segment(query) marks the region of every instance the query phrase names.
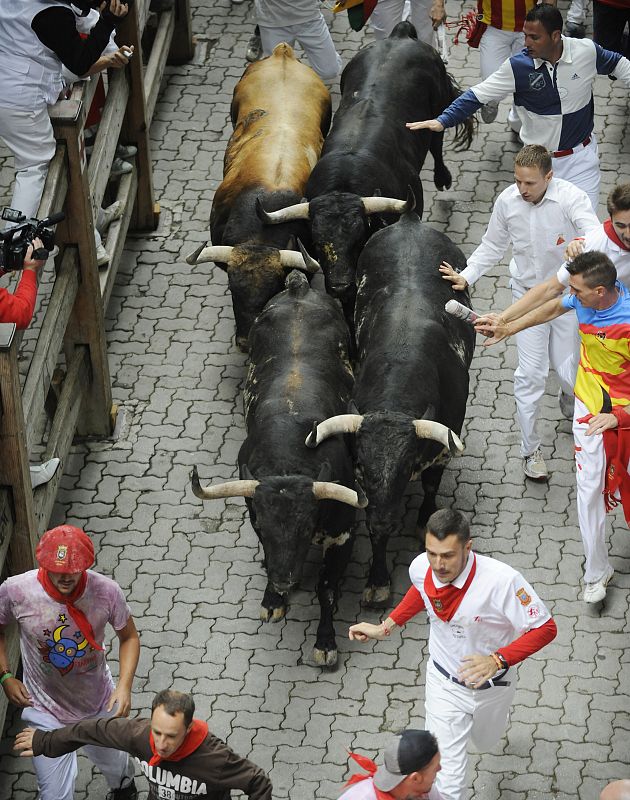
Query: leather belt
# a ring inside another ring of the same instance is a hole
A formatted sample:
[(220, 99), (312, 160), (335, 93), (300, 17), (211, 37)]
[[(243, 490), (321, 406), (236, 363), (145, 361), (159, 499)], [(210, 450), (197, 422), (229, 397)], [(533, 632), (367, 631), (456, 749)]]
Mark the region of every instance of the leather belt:
[(591, 136), (589, 135), (582, 143), (574, 148), (567, 149), (553, 152), (552, 155), (553, 158), (559, 158), (571, 155), (576, 152), (580, 149), (586, 147), (591, 141)]
[[(467, 686), (464, 682), (453, 676), (450, 673), (434, 660), (432, 661), (437, 670), (445, 677), (451, 681), (461, 686), (475, 691), (487, 689), (496, 686), (509, 686), (511, 681), (497, 680), (491, 679), (479, 686), (474, 687)], [(505, 676), (509, 670), (504, 670), (501, 675), (501, 679)]]

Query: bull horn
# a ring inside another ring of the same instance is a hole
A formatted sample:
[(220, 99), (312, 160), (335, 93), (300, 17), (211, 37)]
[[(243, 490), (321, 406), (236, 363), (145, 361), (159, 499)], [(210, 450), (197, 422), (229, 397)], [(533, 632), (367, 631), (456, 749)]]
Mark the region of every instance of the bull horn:
[(409, 203), (409, 198), (402, 200), (394, 198), (373, 196), (374, 197), (361, 197), (364, 208), (366, 214), (389, 213), (397, 213), (401, 214), (412, 209), (415, 204), (415, 199), (413, 205)]
[(308, 219), (309, 213), (309, 202), (304, 202), (286, 207), (277, 211), (269, 212), (265, 211), (259, 196), (256, 199), (256, 212), (260, 220), (265, 224), (277, 224), (297, 220)]
[(331, 417), (316, 426), (314, 425), (305, 442), (306, 446), (313, 448), (317, 447), (320, 443), (331, 436), (342, 433), (356, 433), (359, 429), (363, 420), (363, 416), (359, 414), (346, 414)]
[(367, 504), (367, 499), (363, 493), (360, 497), (355, 491), (343, 485), (331, 482), (326, 482), (314, 481), (312, 489), (314, 495), (317, 500), (333, 500), (345, 503), (356, 508), (364, 508)]
[(216, 499), (234, 497), (252, 497), (259, 483), (257, 480), (236, 480), (205, 487), (200, 486), (197, 468), (194, 466), (191, 476), (192, 489), (195, 496), (201, 499)]
[(229, 263), (233, 250), (233, 246), (226, 246), (211, 245), (207, 246), (202, 246), (189, 255), (186, 259), (187, 263), (191, 265), (195, 265), (200, 263), (216, 261), (223, 263)]
[(414, 420), (414, 426), (417, 437), (421, 439), (432, 439), (441, 443), (448, 449), (451, 455), (463, 452), (464, 446), (460, 439), (450, 428), (437, 422), (428, 420)]
[(319, 270), (319, 263), (308, 254), (299, 240), (298, 241), (301, 252), (293, 250), (279, 250), (280, 258), (282, 266), (288, 270), (293, 269), (297, 269), (311, 275)]

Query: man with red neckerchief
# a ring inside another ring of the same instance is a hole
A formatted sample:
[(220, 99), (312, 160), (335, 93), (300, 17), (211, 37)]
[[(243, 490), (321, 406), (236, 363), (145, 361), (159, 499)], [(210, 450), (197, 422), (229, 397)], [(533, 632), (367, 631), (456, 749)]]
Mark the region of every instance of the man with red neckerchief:
[(441, 769), (436, 778), (436, 789), (444, 800), (463, 800), (467, 795), (467, 746), (470, 738), (481, 751), (491, 748), (503, 736), (516, 687), (516, 671), (511, 668), (555, 639), (557, 628), (547, 609), (526, 580), (507, 564), (473, 552), (468, 521), (461, 512), (444, 509), (435, 512), (427, 522), (425, 552), (414, 559), (409, 570), (412, 586), (400, 603), (380, 625), (361, 622), (350, 627), (349, 638), (364, 641), (371, 638), (381, 640), (422, 610), (426, 610), (430, 624), (425, 690), (425, 727), (437, 736), (441, 759)]
[[(139, 639), (131, 613), (120, 588), (114, 581), (89, 569), (95, 560), (93, 544), (85, 532), (71, 525), (62, 525), (45, 532), (37, 546), (36, 555), (40, 568), (8, 578), (0, 587), (0, 683), (9, 701), (22, 708), (22, 720), (49, 731), (86, 718), (129, 715), (131, 706), (131, 689), (140, 650)], [(41, 800), (72, 800), (77, 772), (77, 757), (73, 754), (61, 759), (33, 758)], [(137, 800), (133, 765), (126, 753), (88, 747), (87, 754), (103, 773), (110, 788), (107, 800)], [(24, 682), (17, 679), (10, 671), (3, 627), (18, 622)], [(103, 646), (105, 629), (108, 622), (114, 629), (119, 641), (119, 682), (114, 686)]]
[(44, 731), (28, 728), (16, 736), (15, 747), (24, 757), (34, 753), (54, 758), (74, 750), (83, 745), (94, 745), (103, 748), (120, 748), (134, 757), (149, 782), (149, 800), (191, 800), (200, 796), (213, 800), (229, 800), (231, 789), (239, 789), (252, 800), (271, 800), (272, 784), (265, 772), (253, 763), (237, 755), (223, 742), (209, 731), (207, 723), (194, 717), (195, 704), (191, 695), (171, 690), (162, 690), (153, 699), (151, 719), (102, 719), (85, 721), (54, 731)]
[(436, 776), (440, 770), (440, 755), (436, 738), (428, 731), (408, 729), (397, 734), (388, 742), (383, 755), (383, 764), (377, 768), (376, 763), (367, 758), (351, 752), (350, 757), (367, 772), (352, 775), (346, 785), (347, 789), (338, 800), (442, 800), (433, 784)]

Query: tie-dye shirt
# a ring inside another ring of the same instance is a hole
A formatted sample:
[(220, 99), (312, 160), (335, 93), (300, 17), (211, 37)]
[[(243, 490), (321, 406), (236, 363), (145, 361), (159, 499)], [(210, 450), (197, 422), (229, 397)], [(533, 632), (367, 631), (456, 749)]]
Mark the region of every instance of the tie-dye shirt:
[(584, 307), (574, 295), (562, 296), (562, 303), (565, 308), (575, 310), (578, 320), (581, 343), (580, 357), (575, 386), (575, 394), (593, 414), (601, 412), (605, 397), (604, 392), (608, 394), (613, 406), (625, 406), (630, 404), (630, 291), (617, 280), (616, 287), (620, 297), (611, 307), (600, 311)]

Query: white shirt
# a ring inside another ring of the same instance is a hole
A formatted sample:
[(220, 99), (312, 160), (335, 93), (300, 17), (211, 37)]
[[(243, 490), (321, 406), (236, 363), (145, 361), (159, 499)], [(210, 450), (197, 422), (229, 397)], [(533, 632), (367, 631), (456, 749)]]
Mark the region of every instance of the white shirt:
[[(376, 794), (371, 777), (352, 785), (340, 796), (339, 800), (376, 800)], [(434, 785), (425, 797), (429, 800), (442, 800), (442, 797)]]
[[(457, 676), (462, 657), (473, 654), (488, 655), (509, 644), (529, 630), (539, 627), (551, 619), (551, 615), (531, 586), (518, 572), (508, 565), (495, 559), (470, 552), (466, 567), (451, 585), (461, 589), (469, 575), (476, 557), (476, 573), (466, 593), (450, 622), (442, 621), (436, 614), (424, 588), (425, 575), (430, 568), (428, 558), (424, 553), (415, 558), (409, 569), (411, 581), (424, 600), (430, 624), (428, 648), (430, 657), (453, 676)], [(434, 575), (433, 580), (437, 589), (445, 586)]]
[(573, 239), (601, 225), (585, 192), (567, 181), (557, 178), (552, 178), (542, 199), (536, 204), (525, 201), (521, 196), (515, 183), (508, 187), (496, 199), (488, 226), (480, 244), (468, 259), (467, 266), (462, 272), (469, 285), (473, 285), (480, 277), (501, 261), (507, 249), (511, 244), (513, 257), (510, 265), (510, 274), (522, 288), (530, 288), (557, 273), (558, 265), (563, 262), (566, 245)]
[(314, 20), (321, 16), (320, 4), (318, 0), (293, 0), (289, 3), (284, 0), (255, 0), (255, 12), (257, 24), (266, 27), (285, 27), (293, 25), (297, 25)]
[[(599, 227), (588, 232), (584, 238), (584, 252), (598, 251), (602, 252), (610, 258), (617, 270), (618, 279), (630, 289), (630, 251), (624, 250), (615, 243), (606, 235), (602, 224)], [(556, 276), (559, 283), (565, 286), (569, 286), (569, 273), (564, 262), (559, 269)]]

